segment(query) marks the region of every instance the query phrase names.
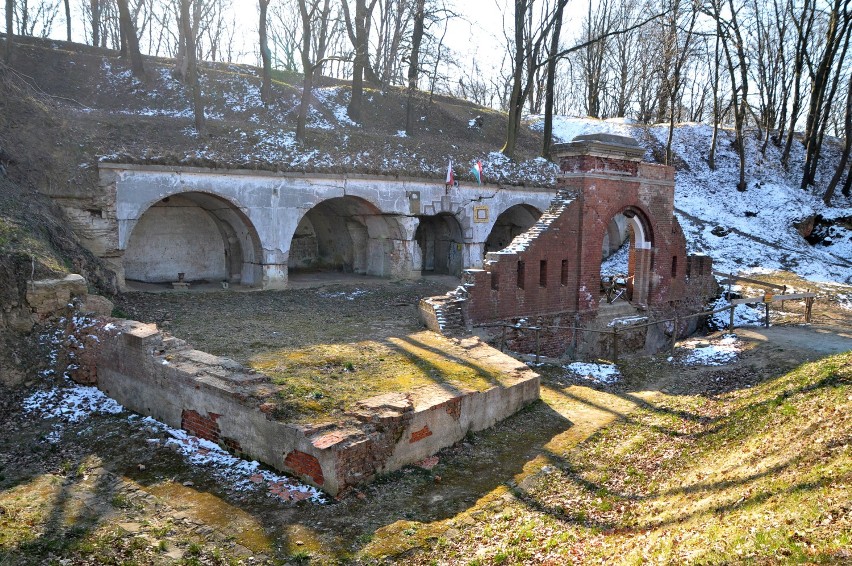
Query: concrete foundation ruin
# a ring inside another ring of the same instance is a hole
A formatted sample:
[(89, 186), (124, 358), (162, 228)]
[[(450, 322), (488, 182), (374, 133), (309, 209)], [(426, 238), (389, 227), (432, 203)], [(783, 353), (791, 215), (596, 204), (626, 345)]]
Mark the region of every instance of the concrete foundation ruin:
[(219, 445), (238, 456), (256, 460), (293, 475), (333, 495), (423, 459), (461, 440), (468, 433), (486, 429), (539, 398), (539, 377), (525, 365), (471, 337), (460, 344), (472, 361), (501, 367), (504, 373), (499, 383), (482, 390), (464, 390), (445, 384), (429, 385), (402, 392), (391, 392), (359, 401), (346, 409), (345, 419), (309, 424), (294, 424), (276, 419), (273, 404), (263, 402), (276, 392), (268, 377), (231, 360), (194, 349), (181, 340), (164, 334), (154, 325), (134, 321), (99, 319), (69, 340), (68, 375), (79, 383), (94, 385), (129, 409)]
[[(577, 137), (573, 142), (554, 147), (554, 157), (559, 165), (558, 193), (540, 219), (502, 250), (487, 253), (482, 269), (465, 270), (462, 287), (449, 295), (425, 300), (420, 307), (428, 327), (445, 332), (493, 323), (512, 324), (507, 339), (512, 349), (522, 352), (534, 351), (557, 357), (572, 353), (592, 357), (606, 356), (610, 346), (605, 333), (591, 332), (616, 325), (622, 329), (623, 351), (653, 353), (671, 341), (671, 336), (689, 334), (699, 323), (696, 318), (683, 322), (682, 327), (643, 324), (631, 331), (631, 323), (646, 323), (700, 312), (706, 301), (717, 293), (710, 257), (687, 254), (684, 235), (674, 215), (674, 167), (642, 162), (644, 151), (634, 139), (601, 134)], [(630, 245), (621, 299), (609, 304), (602, 293), (601, 258), (620, 243), (620, 232), (626, 224)], [(539, 329), (534, 334), (522, 328), (531, 326)], [(574, 328), (586, 330), (579, 339)]]

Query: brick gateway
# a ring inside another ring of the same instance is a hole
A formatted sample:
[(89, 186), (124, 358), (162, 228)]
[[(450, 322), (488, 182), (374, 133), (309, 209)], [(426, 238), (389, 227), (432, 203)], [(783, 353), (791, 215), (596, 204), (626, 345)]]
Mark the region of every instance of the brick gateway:
[[(590, 329), (618, 324), (628, 326), (631, 320), (646, 322), (700, 311), (708, 298), (716, 294), (716, 284), (712, 274), (712, 260), (707, 256), (687, 255), (684, 235), (674, 215), (674, 167), (642, 162), (644, 151), (633, 138), (599, 134), (578, 137), (570, 143), (557, 145), (553, 154), (559, 165), (558, 193), (537, 223), (502, 250), (488, 253), (481, 269), (466, 269), (461, 287), (449, 295), (425, 300), (420, 307), (428, 327), (445, 331), (495, 322), (533, 324), (548, 329), (538, 335), (539, 344), (532, 344), (532, 336), (518, 329), (509, 339), (511, 348), (522, 352), (536, 349), (553, 356), (565, 355), (574, 342), (572, 326)], [(625, 302), (608, 305), (601, 295), (602, 250), (611, 235), (613, 219), (622, 214), (630, 227), (630, 244)], [(674, 329), (645, 327), (626, 337), (625, 350), (652, 352), (668, 342), (664, 335)], [(592, 338), (592, 332), (584, 332), (576, 353), (597, 357), (608, 347)]]

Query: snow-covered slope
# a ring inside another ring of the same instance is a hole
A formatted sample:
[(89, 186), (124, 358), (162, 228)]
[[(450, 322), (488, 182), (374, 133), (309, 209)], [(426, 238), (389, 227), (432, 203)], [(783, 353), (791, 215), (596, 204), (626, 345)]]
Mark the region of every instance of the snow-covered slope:
[[(852, 231), (837, 226), (832, 228), (831, 237), (816, 246), (809, 244), (795, 229), (793, 223), (816, 213), (827, 219), (852, 216), (852, 202), (842, 197), (836, 197), (833, 207), (826, 207), (818, 196), (798, 188), (803, 152), (801, 144), (794, 142), (790, 170), (786, 172), (780, 164), (780, 149), (769, 143), (765, 155), (761, 154), (762, 143), (753, 136), (747, 138), (747, 170), (748, 188), (744, 193), (736, 190), (739, 172), (732, 131), (720, 130), (716, 158), (716, 170), (710, 170), (707, 161), (713, 127), (701, 124), (683, 124), (676, 128), (672, 148), (685, 165), (677, 172), (675, 204), (677, 216), (686, 235), (690, 252), (711, 255), (717, 270), (752, 273), (768, 270), (787, 270), (811, 280), (852, 283)], [(561, 141), (571, 141), (577, 134), (604, 133), (632, 136), (648, 149), (649, 160), (652, 148), (665, 147), (668, 125), (647, 126), (635, 124), (622, 119), (605, 121), (586, 118), (560, 117), (554, 119), (554, 135)], [(817, 187), (823, 187), (833, 173), (832, 167), (836, 162), (836, 148), (827, 146), (818, 177)], [(535, 120), (532, 128), (541, 127)]]

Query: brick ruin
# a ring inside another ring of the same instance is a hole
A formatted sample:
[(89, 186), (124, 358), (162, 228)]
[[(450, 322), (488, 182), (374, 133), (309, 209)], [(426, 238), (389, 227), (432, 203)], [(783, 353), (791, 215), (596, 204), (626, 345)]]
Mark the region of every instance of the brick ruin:
[[(606, 334), (580, 331), (576, 337), (571, 327), (593, 330), (616, 326), (623, 330), (623, 351), (653, 353), (669, 342), (675, 329), (671, 323), (648, 326), (644, 323), (697, 313), (716, 292), (711, 258), (701, 255), (687, 255), (684, 235), (674, 215), (674, 167), (643, 162), (644, 149), (632, 138), (595, 133), (554, 147), (554, 158), (560, 166), (557, 195), (537, 223), (501, 251), (487, 253), (482, 269), (465, 270), (462, 286), (446, 296), (427, 299), (420, 305), (424, 320), (432, 330), (451, 332), (491, 323), (516, 324), (507, 337), (510, 348), (520, 352), (536, 352), (556, 357), (571, 354), (606, 358), (609, 338)], [(629, 226), (630, 246), (624, 300), (609, 305), (601, 293), (602, 250), (611, 236), (616, 215), (623, 215)], [(696, 318), (683, 321), (676, 333), (683, 335), (694, 331), (699, 324)], [(533, 325), (542, 329), (535, 335), (518, 327)]]

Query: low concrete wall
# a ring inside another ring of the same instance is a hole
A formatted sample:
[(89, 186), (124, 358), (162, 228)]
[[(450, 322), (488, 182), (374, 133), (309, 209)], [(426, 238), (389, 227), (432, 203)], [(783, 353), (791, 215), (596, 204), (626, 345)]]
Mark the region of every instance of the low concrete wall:
[(263, 401), (275, 392), (267, 377), (230, 360), (189, 348), (183, 341), (163, 335), (156, 326), (127, 320), (86, 326), (86, 335), (98, 338), (86, 340), (86, 356), (77, 356), (70, 377), (97, 385), (101, 390), (132, 410), (217, 443), (235, 453), (258, 460), (280, 470), (289, 472), (333, 495), (424, 458), (464, 438), (467, 433), (489, 427), (539, 397), (539, 377), (526, 366), (473, 338), (460, 342), (474, 360), (500, 364), (507, 371), (501, 382), (485, 391), (465, 391), (442, 387), (427, 387), (406, 392), (390, 393), (361, 401), (349, 411), (344, 422), (305, 427), (274, 420)]

